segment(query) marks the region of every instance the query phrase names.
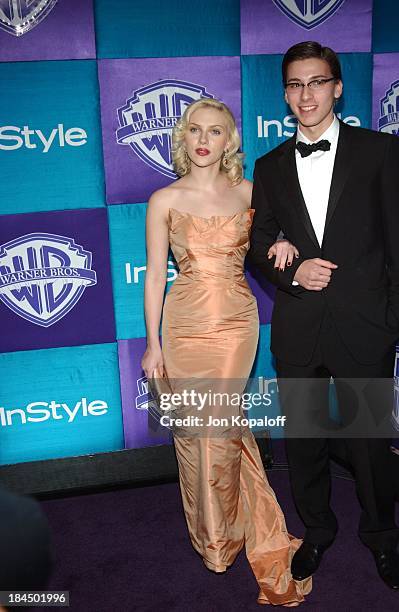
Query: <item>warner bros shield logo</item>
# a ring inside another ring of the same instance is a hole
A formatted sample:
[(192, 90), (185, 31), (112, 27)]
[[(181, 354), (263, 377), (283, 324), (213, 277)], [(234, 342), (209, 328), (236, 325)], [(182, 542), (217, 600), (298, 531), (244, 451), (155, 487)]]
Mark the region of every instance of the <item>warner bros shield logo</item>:
[(141, 160), (155, 170), (172, 179), (176, 178), (172, 165), (171, 152), (171, 138), (173, 127), (181, 116), (188, 105), (201, 98), (213, 98), (214, 96), (206, 91), (205, 87), (180, 80), (166, 79), (148, 85), (135, 91), (122, 107), (117, 109), (120, 128), (116, 131), (116, 139), (119, 145), (128, 145)]
[(0, 29), (15, 36), (22, 36), (34, 28), (44, 19), (45, 19), (59, 0), (0, 0)]
[(149, 389), (148, 380), (146, 376), (137, 379), (137, 386), (138, 394), (135, 400), (135, 405), (136, 409), (141, 410), (148, 410), (151, 404), (154, 403), (154, 400), (151, 393)]
[(318, 26), (324, 22), (336, 12), (346, 0), (273, 0), (274, 4), (293, 22), (302, 27), (309, 30)]
[(378, 122), (378, 130), (384, 132), (399, 136), (399, 80), (394, 81), (386, 93), (386, 94), (380, 101), (380, 116)]
[(150, 429), (154, 431), (165, 429), (171, 429), (171, 426), (166, 424), (162, 425), (160, 424), (161, 411), (157, 404), (157, 400), (153, 396), (150, 390), (148, 380), (146, 376), (137, 379), (137, 389), (138, 393), (135, 399), (135, 408), (138, 410), (147, 410), (151, 418), (149, 425)]
[(92, 268), (92, 253), (84, 249), (70, 238), (46, 233), (32, 233), (20, 237), (0, 246), (0, 300), (17, 315), (39, 326), (48, 327), (62, 319), (77, 303), (88, 286), (95, 285), (97, 281), (96, 273)]

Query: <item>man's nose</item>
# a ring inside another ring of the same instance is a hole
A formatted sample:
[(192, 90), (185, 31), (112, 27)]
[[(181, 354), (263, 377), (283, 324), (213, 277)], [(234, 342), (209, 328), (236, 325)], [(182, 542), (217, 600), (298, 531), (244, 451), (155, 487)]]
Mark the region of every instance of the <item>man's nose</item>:
[(313, 97), (312, 91), (310, 90), (308, 86), (307, 87), (306, 85), (301, 88), (301, 99), (304, 100), (308, 100)]

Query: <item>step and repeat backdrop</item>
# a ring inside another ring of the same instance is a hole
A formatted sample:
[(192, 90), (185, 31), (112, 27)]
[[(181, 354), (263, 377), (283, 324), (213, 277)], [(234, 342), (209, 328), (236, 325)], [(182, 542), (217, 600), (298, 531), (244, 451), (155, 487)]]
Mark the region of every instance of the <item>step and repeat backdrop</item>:
[[(141, 447), (170, 442), (172, 434), (154, 418), (146, 379), (139, 364), (145, 348), (143, 293), (146, 266), (145, 235), (146, 200), (153, 191), (176, 180), (170, 161), (171, 128), (189, 103), (202, 97), (217, 98), (230, 105), (242, 133), (246, 177), (251, 178), (255, 159), (295, 133), (295, 121), (284, 101), (280, 72), (282, 55), (292, 43), (312, 39), (333, 47), (341, 56), (344, 79), (344, 96), (337, 110), (341, 119), (353, 125), (399, 134), (399, 12), (397, 0), (236, 0), (198, 0), (192, 4), (181, 0), (95, 0), (0, 0), (0, 464), (6, 464)], [(273, 289), (250, 270), (247, 277), (258, 299), (261, 327), (259, 349), (252, 375), (275, 398), (277, 394), (269, 342)], [(172, 257), (168, 263), (168, 288), (177, 275)]]

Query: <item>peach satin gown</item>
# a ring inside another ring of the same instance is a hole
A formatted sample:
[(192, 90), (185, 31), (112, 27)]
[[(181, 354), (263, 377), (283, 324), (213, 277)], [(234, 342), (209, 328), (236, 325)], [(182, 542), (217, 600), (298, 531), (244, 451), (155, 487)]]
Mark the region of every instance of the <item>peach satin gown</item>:
[[(235, 390), (243, 391), (251, 370), (257, 346), (259, 325), (256, 301), (245, 279), (243, 268), (244, 259), (249, 247), (249, 234), (252, 221), (253, 208), (227, 216), (200, 217), (171, 208), (169, 212), (169, 238), (171, 247), (179, 267), (179, 274), (165, 300), (162, 327), (162, 342), (165, 368), (174, 391), (189, 380), (191, 387), (207, 389), (217, 381), (234, 381)], [(290, 570), (291, 558), (301, 542), (287, 533), (284, 517), (267, 479), (253, 434), (245, 427), (214, 434), (187, 426), (174, 429), (174, 441), (179, 468), (180, 485), (184, 510), (192, 544), (210, 570), (222, 572), (231, 565), (244, 545), (248, 559), (260, 588), (258, 603), (292, 606), (298, 605), (311, 589), (311, 578), (301, 582), (293, 581)], [(186, 406), (179, 416), (187, 414)]]

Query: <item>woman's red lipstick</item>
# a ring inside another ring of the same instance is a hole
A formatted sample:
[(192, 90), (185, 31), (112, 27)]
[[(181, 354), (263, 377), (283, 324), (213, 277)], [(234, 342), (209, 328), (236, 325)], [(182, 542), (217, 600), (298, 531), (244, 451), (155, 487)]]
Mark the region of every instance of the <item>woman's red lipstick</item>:
[(204, 148), (198, 148), (195, 150), (197, 154), (201, 156), (205, 156), (209, 154), (211, 152), (208, 149)]

